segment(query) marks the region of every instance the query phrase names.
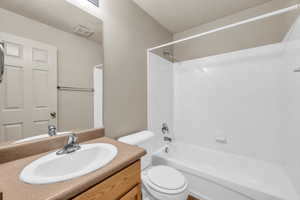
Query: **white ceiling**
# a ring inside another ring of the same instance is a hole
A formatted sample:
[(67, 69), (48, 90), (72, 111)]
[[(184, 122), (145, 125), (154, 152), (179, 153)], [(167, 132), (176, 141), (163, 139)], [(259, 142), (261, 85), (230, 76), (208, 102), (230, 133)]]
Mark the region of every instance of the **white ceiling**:
[(207, 23), (215, 20), (235, 13), (249, 8), (254, 7), (267, 2), (271, 0), (133, 0), (136, 4), (144, 10), (151, 16), (172, 33), (176, 33), (181, 32), (199, 25)]
[(89, 39), (101, 43), (102, 41), (102, 21), (77, 7), (69, 3), (64, 0), (0, 0), (0, 7), (9, 10), (18, 14), (57, 28), (67, 32), (72, 33), (75, 26), (79, 25), (79, 24), (87, 27), (95, 32)]

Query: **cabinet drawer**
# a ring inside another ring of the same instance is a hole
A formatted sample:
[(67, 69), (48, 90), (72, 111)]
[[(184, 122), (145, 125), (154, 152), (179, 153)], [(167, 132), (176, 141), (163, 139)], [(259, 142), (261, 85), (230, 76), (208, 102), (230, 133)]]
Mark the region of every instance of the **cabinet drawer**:
[(121, 200), (141, 200), (141, 186), (140, 184), (135, 187), (133, 189), (120, 199)]
[(133, 164), (119, 172), (90, 189), (76, 197), (72, 199), (75, 200), (118, 200), (124, 196), (126, 194), (133, 188), (141, 183), (141, 172), (140, 161), (137, 161), (137, 162)]

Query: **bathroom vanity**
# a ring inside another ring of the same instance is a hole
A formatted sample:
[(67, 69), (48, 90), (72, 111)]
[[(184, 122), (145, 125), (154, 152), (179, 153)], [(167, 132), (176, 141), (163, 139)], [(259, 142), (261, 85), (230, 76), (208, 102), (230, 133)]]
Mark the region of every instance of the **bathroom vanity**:
[[(57, 148), (51, 150), (46, 152), (28, 156), (16, 159), (1, 163), (0, 168), (0, 189), (3, 194), (3, 200), (15, 200), (19, 199), (26, 200), (64, 200), (68, 199), (73, 200), (141, 200), (141, 171), (140, 160), (146, 153), (144, 149), (138, 147), (125, 144), (106, 137), (98, 137), (84, 142), (80, 140), (80, 144), (89, 144), (102, 143), (114, 145), (118, 150), (118, 154), (110, 163), (95, 171), (80, 177), (66, 181), (48, 184), (29, 184), (24, 182), (19, 179), (19, 176), (24, 167), (36, 160), (49, 154), (49, 152), (57, 151)], [(10, 149), (5, 150), (8, 155), (13, 147), (9, 147)], [(19, 149), (23, 147), (17, 144), (15, 148)], [(90, 131), (93, 134), (100, 130)], [(0, 155), (4, 150), (0, 148)], [(27, 149), (25, 144), (23, 148)], [(65, 141), (66, 138), (61, 138)], [(33, 142), (31, 145), (34, 146)]]

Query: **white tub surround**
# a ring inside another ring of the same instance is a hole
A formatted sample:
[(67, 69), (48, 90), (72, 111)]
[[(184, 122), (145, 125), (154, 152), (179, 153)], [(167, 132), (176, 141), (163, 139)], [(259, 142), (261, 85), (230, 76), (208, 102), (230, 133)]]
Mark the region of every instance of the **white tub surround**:
[(174, 64), (174, 127), (175, 137), (177, 141), (188, 143), (227, 152), (264, 160), (280, 163), (281, 141), (280, 137), (284, 131), (285, 103), (286, 77), (282, 75), (286, 73), (285, 64), (282, 56), (284, 47), (283, 43), (266, 46), (198, 59), (186, 61)]
[[(288, 114), (297, 113), (292, 110), (297, 107), (298, 101), (287, 104), (288, 100), (297, 99), (294, 94), (297, 89), (297, 83), (292, 86), (293, 90), (286, 88), (294, 82), (288, 81), (288, 74), (299, 81), (297, 74), (286, 60), (291, 60), (291, 51), (287, 58), (286, 43), (279, 43), (210, 57), (175, 63), (170, 71), (174, 76), (171, 80), (174, 85), (167, 93), (168, 97), (173, 95), (172, 106), (161, 106), (150, 98), (151, 109), (158, 113), (174, 113), (172, 128), (176, 141), (185, 145), (175, 145), (175, 151), (178, 147), (177, 155), (171, 153), (168, 157), (162, 153), (154, 156), (154, 164), (166, 164), (181, 170), (188, 179), (192, 193), (204, 199), (213, 200), (231, 199), (238, 200), (299, 200), (295, 187), (297, 182), (293, 175), (297, 175), (295, 166), (285, 151), (295, 149), (295, 146), (287, 147), (293, 137), (289, 132), (289, 139), (285, 138), (286, 134)], [(161, 135), (159, 125), (164, 121), (164, 117), (157, 115), (150, 115), (151, 128), (157, 135)], [(152, 84), (157, 88), (152, 88), (157, 97), (163, 97), (166, 93), (166, 89), (162, 91), (159, 85)], [(161, 76), (156, 76), (156, 82), (168, 81)], [(289, 47), (296, 42), (288, 43)], [(295, 118), (288, 123), (296, 122)], [(289, 48), (294, 52), (297, 48)], [(284, 163), (288, 162), (288, 169)], [(165, 101), (160, 99), (159, 103)]]

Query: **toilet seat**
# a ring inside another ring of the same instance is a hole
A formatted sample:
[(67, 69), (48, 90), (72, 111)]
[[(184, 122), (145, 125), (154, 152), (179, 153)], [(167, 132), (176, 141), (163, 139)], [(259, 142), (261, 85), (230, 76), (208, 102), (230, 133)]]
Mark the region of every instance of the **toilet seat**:
[(151, 168), (144, 173), (143, 180), (145, 184), (157, 192), (165, 194), (169, 194), (173, 195), (175, 194), (179, 194), (185, 191), (187, 187), (187, 184), (185, 178), (180, 172), (173, 168), (166, 166), (156, 166)]

